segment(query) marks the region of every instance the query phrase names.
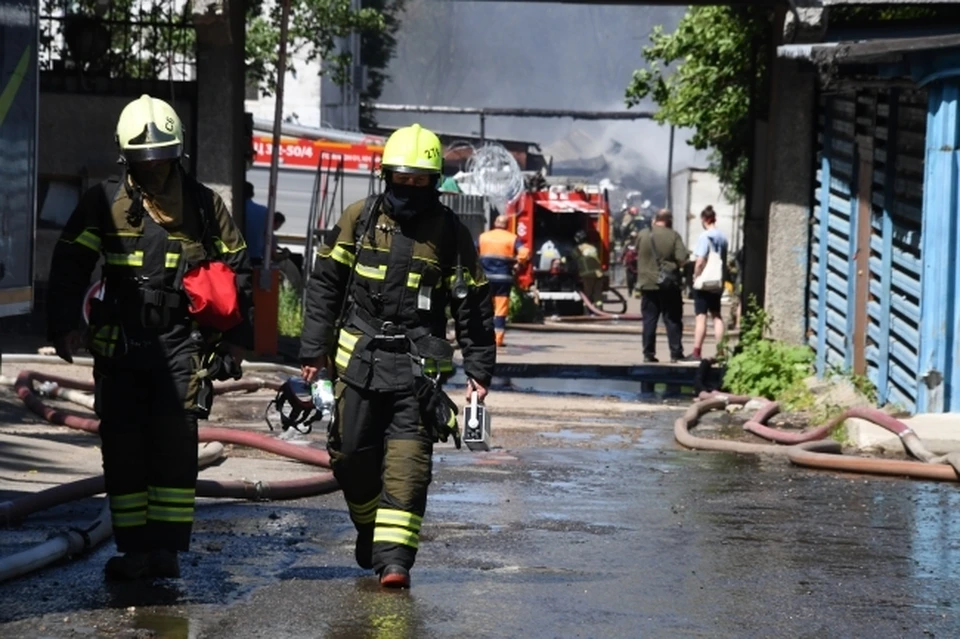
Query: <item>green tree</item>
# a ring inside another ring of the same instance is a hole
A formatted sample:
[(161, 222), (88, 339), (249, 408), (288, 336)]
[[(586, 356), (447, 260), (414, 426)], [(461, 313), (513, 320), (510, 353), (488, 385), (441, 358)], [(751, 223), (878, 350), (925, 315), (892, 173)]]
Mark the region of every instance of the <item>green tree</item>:
[(658, 106), (656, 121), (694, 130), (689, 143), (699, 150), (711, 150), (711, 168), (738, 194), (745, 195), (748, 185), (748, 167), (753, 141), (751, 114), (751, 99), (754, 114), (766, 113), (769, 92), (767, 88), (767, 60), (770, 54), (773, 15), (769, 10), (754, 7), (700, 6), (690, 8), (673, 33), (665, 33), (662, 27), (654, 27), (650, 44), (641, 50), (648, 67), (635, 71), (626, 92), (626, 104), (631, 107), (649, 98)]
[[(369, 7), (353, 10), (351, 0), (291, 0), (287, 54), (287, 70), (295, 74), (296, 69), (290, 56), (295, 53), (306, 52), (306, 62), (322, 61), (323, 73), (329, 74), (333, 81), (342, 86), (350, 83), (349, 71), (352, 59), (350, 52), (339, 51), (338, 40), (354, 33), (369, 34), (383, 33), (386, 23), (384, 15), (375, 8)], [(280, 2), (276, 2), (268, 9), (262, 0), (252, 0), (248, 3), (246, 48), (247, 82), (256, 85), (263, 95), (271, 95), (275, 89), (276, 67), (279, 52), (281, 9)]]

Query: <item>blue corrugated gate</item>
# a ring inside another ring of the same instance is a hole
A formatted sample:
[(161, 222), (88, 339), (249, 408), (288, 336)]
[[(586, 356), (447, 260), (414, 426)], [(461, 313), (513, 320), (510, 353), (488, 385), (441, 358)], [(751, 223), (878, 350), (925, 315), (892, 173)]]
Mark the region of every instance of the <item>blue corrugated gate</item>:
[[(920, 348), (921, 233), (926, 96), (919, 92), (902, 93), (895, 91), (870, 91), (826, 97), (821, 101), (818, 168), (812, 224), (808, 308), (809, 343), (817, 352), (817, 369), (821, 375), (832, 369), (852, 371), (859, 354), (868, 378), (877, 386), (880, 403), (894, 402), (911, 411), (917, 409)], [(858, 332), (856, 318), (858, 223), (869, 224), (869, 247), (869, 274), (860, 280), (867, 290), (865, 325)], [(869, 205), (860, 214), (859, 172), (861, 166), (870, 167)], [(858, 136), (860, 149), (872, 155), (863, 159), (858, 151)]]
[(856, 238), (856, 204), (852, 189), (855, 182), (855, 119), (856, 105), (853, 96), (845, 95), (821, 99), (817, 180), (810, 239), (808, 319), (810, 345), (817, 351), (817, 370), (822, 373), (832, 367), (847, 368), (852, 354), (851, 336), (853, 332), (852, 292), (851, 284), (854, 280), (853, 246)]
[(917, 379), (919, 370), (922, 208), (926, 97), (913, 92), (903, 94), (894, 90), (879, 93), (878, 116), (875, 137), (873, 191), (872, 195), (869, 322), (866, 355), (868, 376), (877, 388), (880, 403), (894, 403), (914, 411), (917, 400)]

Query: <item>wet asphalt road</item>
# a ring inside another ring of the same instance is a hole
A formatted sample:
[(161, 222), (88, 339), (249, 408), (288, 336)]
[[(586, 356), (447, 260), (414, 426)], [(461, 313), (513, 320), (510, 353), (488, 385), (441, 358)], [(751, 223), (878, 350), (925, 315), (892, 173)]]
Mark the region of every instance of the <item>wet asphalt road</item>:
[[(435, 478), (411, 592), (380, 593), (372, 576), (352, 565), (352, 531), (340, 494), (294, 502), (259, 504), (203, 503), (182, 582), (104, 587), (99, 570), (113, 549), (108, 543), (89, 558), (0, 585), (0, 637), (325, 638), (477, 637), (824, 638), (958, 637), (960, 629), (956, 592), (960, 592), (960, 496), (955, 485), (837, 475), (794, 468), (784, 460), (679, 450), (672, 442), (670, 425), (677, 412), (665, 409), (654, 427), (623, 424), (620, 428), (502, 435), (503, 448), (483, 455), (443, 448), (436, 457)], [(92, 500), (32, 518), (26, 525), (41, 534), (67, 521), (86, 521), (95, 515), (100, 502)]]

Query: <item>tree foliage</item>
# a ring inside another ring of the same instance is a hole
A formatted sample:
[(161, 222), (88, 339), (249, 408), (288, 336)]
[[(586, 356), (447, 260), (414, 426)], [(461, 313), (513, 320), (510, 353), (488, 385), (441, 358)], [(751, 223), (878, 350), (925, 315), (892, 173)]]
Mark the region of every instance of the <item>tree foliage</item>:
[[(305, 53), (306, 62), (322, 61), (322, 72), (328, 74), (336, 84), (345, 85), (350, 83), (349, 71), (352, 61), (352, 53), (340, 50), (338, 40), (354, 33), (367, 34), (381, 34), (386, 24), (384, 16), (379, 10), (368, 6), (355, 11), (350, 0), (291, 0), (287, 54), (287, 70), (295, 74), (296, 69), (291, 56), (296, 53)], [(275, 89), (276, 71), (280, 40), (281, 2), (277, 1), (268, 6), (261, 0), (252, 0), (248, 3), (246, 48), (247, 82), (256, 84), (263, 95), (271, 95)]]
[(651, 36), (651, 43), (641, 51), (647, 67), (635, 71), (626, 92), (627, 106), (633, 106), (650, 97), (658, 107), (656, 121), (694, 130), (689, 143), (699, 150), (711, 150), (711, 163), (721, 180), (738, 194), (745, 195), (748, 185), (748, 165), (753, 141), (750, 102), (753, 98), (755, 113), (765, 113), (768, 100), (766, 85), (767, 65), (772, 29), (770, 12), (762, 9), (721, 6), (690, 7), (672, 34), (656, 26)]

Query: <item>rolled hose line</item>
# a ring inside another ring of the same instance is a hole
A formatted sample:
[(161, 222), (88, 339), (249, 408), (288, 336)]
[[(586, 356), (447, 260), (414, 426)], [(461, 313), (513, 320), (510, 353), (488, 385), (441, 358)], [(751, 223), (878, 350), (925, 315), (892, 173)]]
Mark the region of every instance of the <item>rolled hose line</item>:
[[(745, 425), (744, 429), (767, 439), (789, 445), (750, 443), (694, 437), (690, 432), (703, 414), (733, 404), (745, 404), (755, 398), (715, 392), (700, 394), (699, 399), (675, 423), (675, 439), (683, 446), (693, 449), (786, 456), (790, 462), (800, 466), (856, 473), (901, 476), (919, 479), (946, 481), (960, 481), (960, 455), (953, 453), (938, 457), (929, 452), (909, 426), (880, 410), (871, 408), (851, 408), (822, 426), (800, 433), (786, 433), (762, 424), (779, 411), (779, 403), (762, 399), (764, 403)], [(908, 452), (922, 461), (892, 460), (842, 455), (842, 447), (839, 442), (824, 439), (849, 417), (860, 418), (882, 427), (898, 435)]]
[[(2, 358), (3, 362), (15, 364), (50, 364), (67, 365), (67, 363), (58, 356), (53, 354), (4, 354)], [(291, 376), (298, 376), (302, 373), (299, 368), (271, 362), (265, 362), (245, 361), (242, 365), (243, 371), (273, 372)], [(93, 357), (73, 357), (73, 365), (92, 367), (94, 363)]]
[[(292, 499), (334, 492), (339, 488), (331, 473), (322, 473), (308, 478), (267, 483), (263, 482), (198, 480), (197, 496), (249, 499)], [(33, 382), (58, 385), (56, 389), (93, 390), (93, 383), (31, 371), (21, 371), (13, 387), (28, 409), (51, 423), (93, 433), (98, 433), (99, 420), (69, 413), (47, 406), (35, 395)], [(323, 468), (330, 468), (329, 454), (325, 451), (291, 444), (263, 434), (216, 427), (200, 427), (198, 431), (198, 441), (227, 443), (255, 448)], [(18, 519), (50, 507), (103, 492), (102, 477), (81, 480), (48, 489), (12, 502), (0, 503), (0, 522)], [(259, 380), (220, 383), (213, 389), (216, 394), (278, 387), (278, 383)]]
[[(42, 568), (65, 557), (76, 557), (94, 549), (112, 535), (112, 524), (109, 503), (105, 503), (96, 518), (87, 526), (70, 528), (36, 546), (0, 559), (0, 583)], [(224, 448), (221, 443), (206, 444), (198, 452), (198, 466), (202, 468), (215, 462), (223, 456)], [(91, 478), (99, 481), (102, 493), (103, 477)]]
[(641, 321), (643, 318), (641, 314), (632, 313), (616, 314), (608, 313), (596, 307), (582, 291), (578, 291), (583, 301), (585, 307), (595, 315), (569, 318), (560, 318), (559, 321), (587, 322), (610, 321)]

